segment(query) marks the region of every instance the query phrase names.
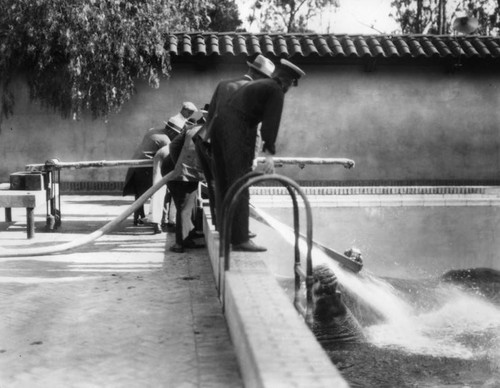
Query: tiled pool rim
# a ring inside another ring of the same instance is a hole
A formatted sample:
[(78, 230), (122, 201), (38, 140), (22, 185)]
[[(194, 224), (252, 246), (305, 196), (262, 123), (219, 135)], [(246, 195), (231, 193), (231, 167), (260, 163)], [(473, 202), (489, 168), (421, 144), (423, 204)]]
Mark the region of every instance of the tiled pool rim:
[[(364, 187), (301, 187), (312, 206), (329, 207), (393, 206), (500, 206), (500, 186), (368, 186)], [(272, 206), (287, 207), (292, 206), (292, 201), (285, 187), (250, 187), (251, 200), (253, 204), (262, 207), (268, 207)]]
[[(440, 195), (451, 194), (455, 195), (457, 194), (468, 195), (472, 194), (481, 195), (500, 195), (500, 186), (351, 186), (347, 187), (343, 186), (337, 186), (313, 187), (303, 186), (302, 189), (306, 195), (423, 195), (436, 194)], [(250, 193), (256, 195), (288, 195), (287, 188), (280, 186), (256, 186), (250, 188)]]

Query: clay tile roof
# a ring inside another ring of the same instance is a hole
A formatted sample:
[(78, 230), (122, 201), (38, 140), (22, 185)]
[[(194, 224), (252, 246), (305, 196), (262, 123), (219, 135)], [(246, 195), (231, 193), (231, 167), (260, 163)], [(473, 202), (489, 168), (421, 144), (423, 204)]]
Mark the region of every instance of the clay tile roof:
[[(398, 50), (396, 46), (397, 42), (389, 38), (391, 37), (384, 36), (380, 38), (381, 46), (382, 44), (382, 49), (387, 57), (396, 57), (400, 55), (399, 51)], [(403, 48), (403, 53), (402, 51), (401, 55), (406, 55), (406, 50), (405, 52)]]
[(407, 41), (401, 37), (399, 36), (392, 39), (391, 38), (391, 42), (393, 42), (395, 47), (396, 47), (397, 51), (396, 55), (403, 57), (409, 57), (413, 54), (412, 53)]
[(245, 37), (241, 36), (242, 35), (237, 35), (232, 39), (234, 50), (235, 48), (234, 54), (241, 54), (250, 55), (247, 50), (246, 40)]
[(327, 46), (331, 51), (331, 52), (334, 57), (337, 56), (345, 57), (347, 55), (346, 54), (338, 37), (331, 35), (330, 35), (325, 38)]
[(321, 56), (331, 56), (333, 55), (332, 51), (329, 47), (325, 37), (321, 36), (317, 36), (319, 37), (314, 38), (314, 43), (317, 48), (317, 53)]
[(499, 41), (493, 38), (489, 37), (484, 40), (484, 43), (487, 49), (487, 51), (492, 53), (492, 54), (495, 58), (500, 56), (500, 47), (498, 42)]
[(447, 58), (460, 57), (484, 59), (495, 59), (500, 57), (500, 38), (485, 36), (446, 36), (424, 35), (368, 35), (302, 34), (260, 34), (231, 32), (225, 33), (206, 32), (169, 34), (164, 46), (172, 56), (235, 56), (239, 55), (248, 56), (259, 54), (272, 57), (283, 58), (314, 58), (319, 61), (323, 58), (384, 58), (388, 60), (402, 58)]
[(432, 57), (439, 57), (440, 53), (436, 45), (433, 44), (431, 40), (427, 37), (423, 36), (420, 40), (421, 45), (427, 56)]
[(211, 35), (207, 37), (206, 41), (207, 41), (206, 45), (208, 48), (208, 54), (211, 55), (211, 54), (220, 55), (220, 43), (218, 37), (215, 35)]
[(342, 45), (347, 56), (354, 57), (360, 57), (359, 53), (358, 53), (353, 40), (350, 36), (344, 36), (342, 40)]
[(276, 55), (280, 57), (289, 57), (290, 55), (288, 49), (287, 42), (286, 38), (281, 35), (279, 35), (275, 37), (274, 41), (276, 49)]

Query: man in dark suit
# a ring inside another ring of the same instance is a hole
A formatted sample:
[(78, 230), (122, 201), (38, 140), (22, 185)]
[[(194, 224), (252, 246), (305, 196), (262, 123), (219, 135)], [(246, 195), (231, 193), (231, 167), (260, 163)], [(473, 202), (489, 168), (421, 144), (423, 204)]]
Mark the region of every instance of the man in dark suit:
[[(221, 106), (213, 120), (211, 137), (216, 185), (216, 193), (219, 198), (217, 204), (221, 201), (232, 184), (241, 177), (252, 170), (252, 166), (255, 155), (255, 147), (259, 122), (261, 124), (260, 132), (263, 144), (263, 151), (266, 157), (261, 169), (266, 173), (274, 173), (274, 163), (272, 157), (275, 153), (275, 145), (280, 123), (284, 101), (284, 96), (291, 86), (297, 86), (298, 79), (305, 74), (302, 70), (287, 60), (282, 59), (274, 74), (272, 79), (265, 79), (249, 82), (242, 86), (230, 96), (225, 104)], [(249, 194), (247, 189), (238, 203), (232, 225), (231, 242), (235, 251), (248, 251), (253, 252), (263, 251), (267, 249), (251, 242), (248, 235), (249, 217)]]
[(221, 81), (217, 86), (210, 103), (208, 106), (208, 112), (206, 120), (206, 124), (203, 129), (198, 135), (193, 137), (193, 141), (204, 172), (207, 188), (212, 217), (212, 223), (217, 226), (217, 209), (220, 209), (220, 205), (215, 194), (215, 189), (213, 171), (212, 167), (213, 163), (210, 143), (211, 139), (212, 125), (214, 119), (218, 114), (219, 110), (225, 105), (232, 94), (242, 86), (251, 81), (271, 77), (275, 68), (275, 66), (271, 60), (259, 54), (252, 62), (247, 62), (248, 68), (248, 72), (243, 76), (235, 79), (225, 80)]

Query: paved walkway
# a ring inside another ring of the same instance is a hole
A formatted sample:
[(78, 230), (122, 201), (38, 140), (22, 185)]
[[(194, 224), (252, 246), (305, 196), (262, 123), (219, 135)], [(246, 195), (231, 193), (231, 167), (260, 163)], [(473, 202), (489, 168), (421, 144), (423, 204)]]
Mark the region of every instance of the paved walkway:
[[(235, 353), (217, 295), (211, 267), (205, 249), (189, 251), (183, 254), (171, 254), (167, 248), (173, 243), (173, 234), (154, 235), (149, 227), (134, 227), (130, 217), (119, 229), (91, 244), (70, 252), (49, 256), (17, 258), (0, 258), (0, 388), (119, 387), (241, 387), (242, 383)], [(45, 232), (45, 208), (37, 209), (35, 239), (26, 240), (24, 210), (13, 209), (13, 225), (0, 221), (0, 246), (9, 248), (45, 246), (70, 241), (97, 229), (126, 209), (132, 200), (116, 196), (62, 196), (62, 226), (54, 232)]]

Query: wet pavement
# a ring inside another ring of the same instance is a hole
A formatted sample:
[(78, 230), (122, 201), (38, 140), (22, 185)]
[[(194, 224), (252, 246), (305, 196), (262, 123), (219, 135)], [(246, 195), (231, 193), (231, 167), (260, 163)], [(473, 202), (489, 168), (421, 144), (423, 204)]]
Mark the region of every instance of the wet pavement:
[[(182, 254), (172, 253), (168, 250), (174, 239), (173, 233), (153, 234), (152, 228), (146, 226), (134, 227), (130, 216), (120, 227), (96, 241), (72, 251), (53, 255), (16, 258), (0, 258), (0, 387), (238, 387), (243, 385), (233, 346), (222, 311), (206, 249), (189, 250)], [(13, 248), (39, 247), (66, 243), (96, 230), (125, 210), (132, 200), (118, 196), (66, 196), (62, 195), (62, 225), (55, 231), (45, 231), (45, 208), (37, 208), (35, 214), (36, 230), (35, 239), (26, 240), (26, 217), (23, 209), (12, 209), (13, 223), (0, 222), (0, 247)]]

